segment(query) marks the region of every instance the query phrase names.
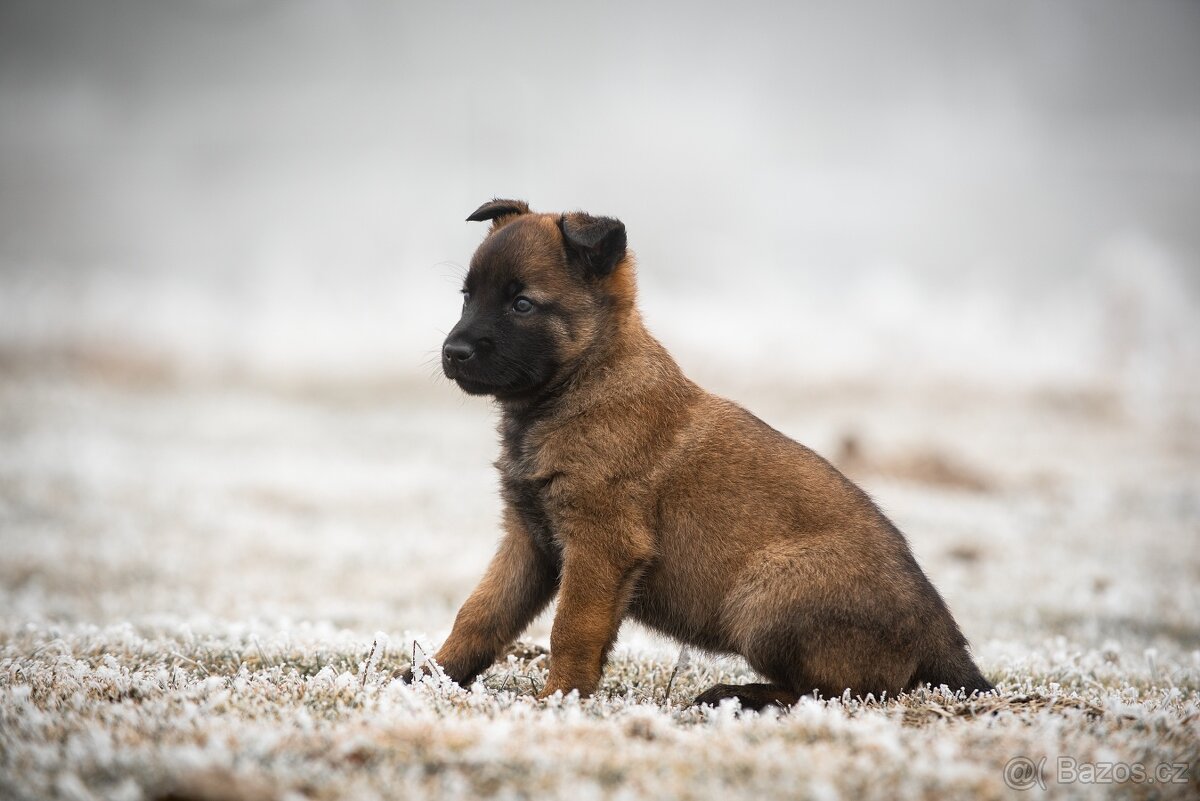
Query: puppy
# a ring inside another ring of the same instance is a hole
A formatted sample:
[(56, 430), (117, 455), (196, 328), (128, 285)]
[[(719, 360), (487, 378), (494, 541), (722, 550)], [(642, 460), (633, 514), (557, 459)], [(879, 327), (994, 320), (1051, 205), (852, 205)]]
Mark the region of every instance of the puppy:
[(493, 222), (464, 279), (462, 316), (443, 343), (444, 374), (469, 394), (495, 397), (500, 413), (504, 537), (479, 586), (467, 599), (436, 659), (451, 679), (465, 684), (481, 673), (557, 594), (548, 682), (540, 694), (595, 691), (621, 623), (627, 616), (704, 651), (741, 654), (767, 683), (715, 686), (697, 697), (697, 704), (736, 698), (747, 708), (790, 704), (803, 694), (892, 696), (922, 683), (970, 692), (992, 690), (968, 654), (967, 643), (942, 599), (915, 561), (903, 536), (862, 491), (817, 454), (790, 439), (734, 403), (709, 394), (685, 377), (667, 351), (647, 332), (635, 303), (634, 265), (621, 221), (582, 213), (536, 214), (522, 201), (494, 199), (466, 219)]

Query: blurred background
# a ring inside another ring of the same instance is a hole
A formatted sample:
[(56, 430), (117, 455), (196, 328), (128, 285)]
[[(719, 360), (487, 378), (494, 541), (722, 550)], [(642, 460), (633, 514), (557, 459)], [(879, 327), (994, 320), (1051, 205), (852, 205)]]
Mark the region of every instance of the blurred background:
[(1101, 384), (1135, 394), (1149, 407), (1197, 383), (1200, 342), (1200, 6), (1193, 2), (617, 3), (572, 8), (555, 3), (233, 2), (6, 2), (0, 20), (0, 343), (5, 351), (115, 350), (191, 370), (284, 375), (417, 376), (456, 316), (458, 279), (484, 229), (462, 219), (492, 195), (526, 198), (537, 210), (581, 209), (621, 217), (640, 258), (643, 305), (653, 329), (687, 362), (778, 380), (936, 377), (959, 382)]
[[(872, 492), (902, 527), (977, 644), (1065, 635), (1099, 647), (1109, 638), (1186, 651), (1200, 646), (1200, 2), (1175, 1), (754, 3), (162, 2), (2, 2), (0, 8), (0, 599), (7, 620), (166, 621), (322, 620), (358, 631), (417, 629), (439, 639), (489, 556), (497, 531), (491, 409), (440, 379), (436, 351), (458, 314), (460, 278), (486, 227), (462, 220), (491, 196), (525, 198), (538, 210), (580, 209), (622, 218), (639, 261), (641, 301), (649, 325), (693, 376), (834, 459)], [(982, 652), (987, 669), (1007, 646)]]

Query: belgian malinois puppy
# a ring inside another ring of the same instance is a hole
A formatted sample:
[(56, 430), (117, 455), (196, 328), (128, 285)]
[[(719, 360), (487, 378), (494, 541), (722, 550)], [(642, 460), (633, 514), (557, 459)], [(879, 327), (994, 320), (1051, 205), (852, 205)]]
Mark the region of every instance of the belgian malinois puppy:
[(559, 607), (552, 627), (549, 679), (540, 696), (576, 690), (583, 696), (595, 691), (621, 623), (627, 616), (699, 649), (741, 655), (770, 683), (714, 686), (695, 699), (701, 704), (737, 697), (745, 708), (792, 703), (803, 694), (892, 696), (922, 683), (970, 692), (992, 690), (968, 654), (967, 643), (942, 599), (915, 561), (903, 536), (862, 491), (825, 460), (730, 401), (711, 395), (686, 378), (670, 355), (647, 331), (636, 306), (634, 265), (620, 220), (581, 213), (533, 214), (525, 202), (498, 199), (484, 204), (466, 219), (493, 223), (474, 256), (464, 283), (462, 316), (443, 343), (443, 372), (469, 394), (494, 396), (501, 412), (504, 537), (482, 581), (465, 603), (436, 659), (451, 679), (464, 684), (485, 670), (557, 593)]

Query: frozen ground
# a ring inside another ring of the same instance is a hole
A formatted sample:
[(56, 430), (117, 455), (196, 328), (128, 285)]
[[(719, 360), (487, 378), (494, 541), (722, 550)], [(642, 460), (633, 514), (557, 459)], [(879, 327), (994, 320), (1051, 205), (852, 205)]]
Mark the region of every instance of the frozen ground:
[[(707, 381), (789, 433), (841, 461), (907, 533), (918, 556), (951, 605), (1001, 697), (972, 703), (926, 692), (883, 704), (808, 700), (787, 713), (758, 715), (688, 709), (689, 698), (718, 678), (748, 675), (740, 660), (691, 655), (635, 626), (627, 626), (597, 698), (538, 704), (531, 696), (544, 677), (549, 614), (532, 626), (521, 649), (469, 689), (438, 683), (403, 686), (392, 677), (440, 642), (494, 546), (498, 505), (490, 463), (496, 449), (489, 407), (433, 380), (267, 381), (229, 375), (180, 374), (148, 360), (80, 353), (54, 356), (12, 352), (0, 368), (0, 796), (18, 798), (832, 798), (992, 798), (1018, 795), (1005, 785), (1005, 766), (1017, 756), (1041, 763), (1047, 792), (1058, 797), (1195, 797), (1200, 786), (1200, 449), (1194, 405), (1180, 401), (1163, 414), (1134, 414), (1115, 396), (1100, 392), (1004, 391), (835, 384), (807, 387)], [(1120, 764), (1083, 782), (1095, 763), (1189, 766), (1183, 783), (1128, 782)], [(1060, 756), (1079, 772), (1059, 775)]]

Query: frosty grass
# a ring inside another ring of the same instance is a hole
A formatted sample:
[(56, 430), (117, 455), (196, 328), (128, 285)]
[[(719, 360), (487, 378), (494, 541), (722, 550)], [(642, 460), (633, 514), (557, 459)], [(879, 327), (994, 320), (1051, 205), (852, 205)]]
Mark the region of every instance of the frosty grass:
[[(754, 680), (741, 659), (692, 653), (628, 624), (595, 698), (533, 699), (546, 677), (549, 613), (472, 687), (460, 688), (436, 675), (407, 686), (396, 675), (435, 650), (494, 547), (498, 503), (490, 467), (496, 442), (487, 407), (434, 388), (263, 386), (41, 369), (12, 371), (0, 385), (0, 797), (26, 799), (587, 798), (1018, 798), (1005, 766), (1022, 756), (1041, 769), (1028, 796), (1194, 798), (1200, 795), (1200, 457), (1191, 418), (1134, 416), (1102, 397), (913, 390), (896, 395), (841, 389), (801, 392), (735, 387), (727, 390), (787, 432), (836, 457), (848, 431), (859, 439), (856, 475), (908, 535), (922, 564), (946, 596), (999, 695), (970, 700), (931, 690), (886, 700), (806, 699), (790, 710), (741, 714), (732, 706), (698, 710), (688, 701), (713, 682)], [(1182, 782), (1122, 781), (1122, 766), (1185, 765)], [(1097, 772), (1060, 775), (1059, 760)]]

